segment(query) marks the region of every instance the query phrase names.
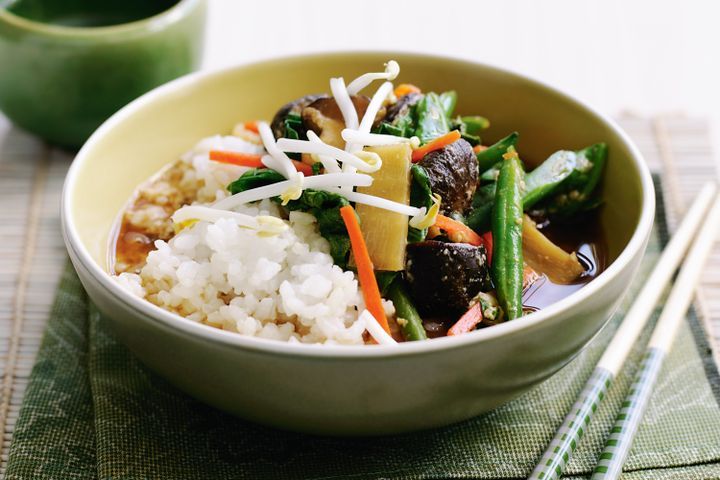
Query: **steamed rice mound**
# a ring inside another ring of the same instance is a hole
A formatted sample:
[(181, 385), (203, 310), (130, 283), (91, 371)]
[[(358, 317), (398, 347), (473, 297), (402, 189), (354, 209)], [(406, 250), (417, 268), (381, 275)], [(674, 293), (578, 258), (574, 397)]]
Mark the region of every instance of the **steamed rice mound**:
[[(364, 308), (355, 275), (333, 264), (327, 241), (318, 234), (313, 216), (302, 212), (291, 212), (288, 222), (291, 228), (276, 236), (259, 236), (256, 231), (239, 227), (233, 220), (222, 219), (214, 223), (200, 222), (182, 231), (168, 242), (156, 241), (156, 250), (150, 253), (140, 275), (122, 274), (122, 281), (135, 284), (133, 290), (155, 304), (193, 320), (246, 335), (279, 340), (312, 343), (363, 344), (364, 325), (357, 321), (358, 311)], [(265, 200), (258, 208), (245, 208), (243, 213), (280, 215), (276, 207)]]
[[(291, 227), (276, 236), (264, 236), (253, 230), (240, 227), (233, 219), (222, 219), (215, 222), (197, 222), (166, 241), (157, 240), (139, 274), (121, 273), (116, 279), (128, 290), (163, 308), (192, 320), (245, 335), (291, 342), (359, 345), (364, 343), (365, 323), (357, 318), (365, 306), (355, 275), (334, 265), (327, 241), (319, 234), (314, 215), (293, 211), (285, 222)], [(259, 147), (236, 137), (215, 136), (202, 140), (176, 164), (183, 171), (182, 180), (172, 185), (198, 204), (208, 204), (228, 196), (226, 185), (248, 169), (209, 161), (208, 152), (213, 149), (227, 149), (256, 153)], [(258, 203), (236, 208), (238, 212), (253, 215), (270, 215), (283, 218), (280, 208), (268, 199)], [(172, 228), (169, 211), (162, 219), (149, 219), (145, 224), (164, 222), (165, 228)], [(391, 302), (385, 302), (388, 313), (394, 312)]]

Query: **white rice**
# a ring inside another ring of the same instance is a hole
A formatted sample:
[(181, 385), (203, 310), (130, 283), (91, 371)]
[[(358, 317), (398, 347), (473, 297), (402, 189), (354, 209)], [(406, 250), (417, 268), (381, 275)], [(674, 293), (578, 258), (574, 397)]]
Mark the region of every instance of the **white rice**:
[[(364, 304), (355, 275), (333, 264), (327, 241), (319, 234), (313, 215), (300, 212), (290, 212), (287, 222), (290, 227), (277, 236), (260, 236), (256, 231), (239, 227), (232, 219), (221, 219), (215, 222), (199, 222), (183, 230), (167, 242), (158, 240), (139, 274), (123, 273), (117, 277), (119, 283), (136, 295), (143, 297), (161, 307), (190, 319), (244, 335), (294, 342), (337, 344), (362, 344), (366, 324), (359, 316)], [(188, 183), (199, 182), (198, 203), (214, 202), (228, 195), (225, 187), (247, 169), (210, 161), (206, 152), (212, 149), (261, 153), (262, 147), (237, 138), (216, 136), (204, 140), (181, 159), (190, 166), (185, 179)], [(236, 211), (252, 215), (270, 215), (281, 217), (281, 209), (268, 199), (256, 204), (239, 207)], [(393, 303), (385, 301), (385, 307), (389, 315), (394, 313)]]

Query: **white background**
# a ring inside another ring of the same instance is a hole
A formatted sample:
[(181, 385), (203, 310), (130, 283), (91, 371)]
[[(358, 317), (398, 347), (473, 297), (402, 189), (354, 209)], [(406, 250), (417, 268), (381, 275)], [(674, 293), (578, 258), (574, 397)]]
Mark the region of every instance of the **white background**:
[(499, 0), (489, 1), (413, 0), (304, 0), (211, 0), (204, 68), (214, 69), (269, 57), (307, 52), (332, 50), (395, 49), (450, 55), (491, 63), (531, 75), (591, 103), (605, 113), (616, 114), (627, 111), (643, 115), (680, 112), (708, 117), (712, 122), (715, 145), (720, 144), (720, 2), (713, 0), (656, 1), (614, 0)]

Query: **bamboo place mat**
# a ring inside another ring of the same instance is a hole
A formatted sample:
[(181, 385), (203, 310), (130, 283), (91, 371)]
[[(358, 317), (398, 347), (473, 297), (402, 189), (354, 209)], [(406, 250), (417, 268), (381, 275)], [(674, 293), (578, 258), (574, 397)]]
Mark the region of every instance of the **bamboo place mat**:
[[(0, 429), (3, 433), (1, 451), (0, 478), (4, 477), (9, 447), (27, 382), (66, 258), (59, 222), (59, 206), (63, 179), (72, 159), (72, 154), (50, 147), (13, 127), (0, 114), (0, 371), (2, 375), (2, 389), (0, 393)], [(620, 118), (621, 124), (636, 142), (653, 170), (661, 173), (671, 228), (702, 184), (712, 178), (717, 178), (716, 164), (710, 144), (707, 123), (701, 119), (673, 116), (656, 117), (651, 119), (625, 115)], [(709, 334), (710, 344), (714, 346), (720, 339), (720, 247), (709, 261), (698, 296), (696, 307)], [(718, 350), (714, 347), (715, 359), (719, 359)]]

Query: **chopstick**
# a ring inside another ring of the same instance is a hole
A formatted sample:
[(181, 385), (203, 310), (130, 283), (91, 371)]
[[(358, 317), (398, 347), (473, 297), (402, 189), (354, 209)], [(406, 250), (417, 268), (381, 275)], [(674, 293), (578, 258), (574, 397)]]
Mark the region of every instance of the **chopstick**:
[(605, 397), (610, 386), (617, 375), (651, 315), (664, 290), (664, 286), (668, 284), (704, 219), (711, 203), (717, 195), (717, 188), (714, 183), (707, 183), (697, 196), (678, 229), (662, 253), (648, 279), (633, 303), (593, 372), (530, 476), (528, 480), (547, 480), (560, 478), (599, 405)]
[(679, 327), (685, 319), (685, 315), (694, 297), (694, 291), (720, 229), (720, 197), (714, 202), (705, 222), (689, 252), (669, 295), (652, 335), (633, 383), (618, 415), (605, 446), (592, 475), (592, 480), (605, 480), (616, 479), (622, 474), (622, 469), (650, 399), (665, 357), (671, 348)]

